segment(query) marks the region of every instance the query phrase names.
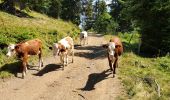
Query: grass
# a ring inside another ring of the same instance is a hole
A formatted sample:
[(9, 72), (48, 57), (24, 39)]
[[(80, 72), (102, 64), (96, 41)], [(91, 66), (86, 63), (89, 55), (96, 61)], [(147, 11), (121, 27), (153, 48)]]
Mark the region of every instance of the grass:
[[(164, 57), (151, 58), (145, 57), (142, 55), (138, 55), (137, 52), (138, 43), (139, 37), (140, 35), (135, 32), (134, 33), (133, 37), (130, 43), (129, 44), (130, 37), (131, 39), (132, 34), (126, 33), (125, 34), (119, 33), (119, 35), (121, 38), (125, 48), (124, 54), (122, 56), (119, 63), (118, 73), (119, 77), (122, 81), (127, 92), (128, 98), (128, 99), (137, 100), (169, 100), (170, 98), (170, 85), (169, 87), (170, 81), (170, 56), (168, 55)], [(158, 91), (157, 93), (158, 84), (160, 87), (160, 98), (158, 95)], [(110, 35), (106, 35), (105, 37), (107, 40), (111, 37)]]
[[(14, 75), (15, 74), (10, 71), (14, 69), (9, 68), (11, 67), (15, 67), (17, 65), (10, 65), (10, 64), (18, 61), (13, 58), (7, 58), (5, 55), (7, 51), (7, 49), (5, 46), (11, 43), (17, 43), (26, 40), (37, 38), (41, 39), (43, 43), (43, 56), (48, 55), (49, 49), (48, 51), (48, 47), (52, 45), (52, 43), (56, 42), (60, 39), (66, 36), (71, 36), (75, 40), (77, 39), (79, 31), (78, 27), (70, 22), (66, 22), (60, 19), (55, 19), (39, 13), (31, 11), (29, 12), (23, 11), (25, 12), (31, 17), (19, 17), (9, 14), (5, 12), (0, 11), (0, 77), (9, 77)], [(4, 70), (2, 70), (2, 67), (6, 66), (7, 65), (9, 66)], [(34, 57), (33, 56), (32, 61), (36, 58), (36, 59), (38, 58)]]

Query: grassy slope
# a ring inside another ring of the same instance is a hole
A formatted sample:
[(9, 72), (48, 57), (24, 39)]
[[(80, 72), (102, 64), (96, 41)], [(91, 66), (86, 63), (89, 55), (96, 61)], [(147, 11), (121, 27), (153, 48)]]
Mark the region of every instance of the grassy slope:
[[(163, 57), (151, 58), (142, 57), (134, 53), (137, 51), (138, 43), (138, 39), (139, 35), (137, 34), (134, 35), (130, 44), (129, 43), (129, 39), (130, 41), (131, 34), (119, 34), (119, 35), (122, 39), (124, 43), (125, 48), (125, 52), (122, 56), (120, 60), (118, 71), (119, 78), (122, 80), (127, 91), (127, 93), (129, 97), (128, 98), (135, 100), (166, 100), (170, 99), (170, 85), (169, 87), (170, 81), (170, 56)], [(156, 82), (159, 84), (160, 88), (160, 92), (161, 96), (159, 97), (158, 98), (157, 87)], [(106, 36), (107, 40), (110, 36)], [(119, 97), (122, 98), (124, 97)]]
[[(38, 38), (42, 40), (43, 42), (43, 47), (44, 55), (47, 54), (48, 48), (53, 42), (55, 42), (60, 39), (67, 35), (71, 36), (75, 39), (77, 36), (79, 31), (77, 26), (76, 26), (70, 22), (65, 22), (61, 20), (58, 19), (58, 20), (51, 18), (47, 17), (49, 16), (44, 15), (34, 12), (28, 12), (27, 14), (31, 16), (30, 18), (20, 18), (10, 14), (0, 11), (0, 45), (5, 44), (16, 43), (20, 42), (24, 40), (30, 40), (28, 39)], [(7, 65), (17, 61), (12, 58), (6, 58), (5, 53), (6, 55), (6, 48), (3, 49), (0, 49), (0, 68), (4, 67), (3, 68), (3, 72), (1, 69), (0, 72), (0, 77), (6, 77), (11, 75), (11, 71), (13, 71), (15, 65), (16, 66), (19, 64)]]

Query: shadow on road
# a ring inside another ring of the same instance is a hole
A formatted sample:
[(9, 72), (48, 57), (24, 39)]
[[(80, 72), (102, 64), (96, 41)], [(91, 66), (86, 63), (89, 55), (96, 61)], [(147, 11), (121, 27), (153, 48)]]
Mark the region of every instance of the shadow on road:
[(33, 75), (40, 76), (42, 76), (47, 73), (53, 71), (57, 71), (60, 67), (61, 69), (61, 65), (57, 64), (49, 64), (47, 65), (41, 70), (37, 73)]
[(16, 77), (17, 77), (17, 73), (20, 73), (21, 71), (21, 65), (22, 65), (21, 61), (16, 61), (18, 62), (15, 62), (8, 64), (3, 65), (0, 69), (0, 72), (5, 71), (12, 74)]
[(98, 83), (105, 79), (107, 79), (110, 74), (112, 74), (110, 70), (109, 69), (100, 73), (93, 73), (88, 76), (88, 79), (85, 86), (83, 86), (85, 87), (80, 89), (83, 91), (90, 91), (95, 89), (94, 86)]
[[(75, 49), (78, 50), (75, 54), (75, 56), (84, 57), (88, 59), (102, 59), (106, 57), (106, 52), (104, 48), (101, 47), (103, 46), (75, 46)], [(81, 51), (83, 50), (89, 50), (87, 51)]]

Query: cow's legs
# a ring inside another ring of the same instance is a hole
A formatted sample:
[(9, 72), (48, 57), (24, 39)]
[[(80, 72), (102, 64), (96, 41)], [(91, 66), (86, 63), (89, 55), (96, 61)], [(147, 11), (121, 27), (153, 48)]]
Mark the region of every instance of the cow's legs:
[(40, 52), (38, 56), (39, 56), (39, 66), (38, 70), (41, 70), (41, 68), (43, 65), (42, 54), (42, 50), (40, 48)]
[(64, 64), (63, 57), (64, 56), (60, 55), (60, 60), (61, 64)]
[(26, 72), (26, 63), (24, 61), (22, 65), (23, 66), (22, 77), (24, 79)]
[(110, 70), (113, 71), (113, 65), (112, 61), (109, 60), (109, 62)]
[(66, 64), (65, 64), (67, 67), (68, 63), (68, 55), (65, 56)]
[(63, 57), (63, 69), (64, 71), (64, 67), (68, 65), (66, 65), (67, 63), (67, 58), (65, 54)]
[(82, 45), (82, 38), (80, 38), (80, 45)]
[(65, 67), (64, 60), (65, 60), (63, 55), (60, 55), (60, 59), (61, 63), (63, 66), (62, 70), (64, 70), (64, 65)]
[(88, 44), (88, 37), (86, 37), (86, 44)]
[(22, 63), (23, 70), (22, 71), (22, 78), (24, 79), (27, 69), (27, 55), (24, 55)]
[(28, 70), (28, 65), (26, 61), (25, 73), (26, 75)]
[(108, 53), (107, 56), (108, 54), (107, 58), (108, 57), (109, 66), (111, 71), (113, 71), (113, 64), (111, 63), (113, 63), (111, 59), (110, 61), (110, 57)]
[(114, 67), (113, 74), (116, 74), (116, 68), (118, 65), (117, 60), (118, 62), (118, 58), (116, 58), (113, 66)]
[(27, 68), (26, 66), (26, 72), (28, 68), (29, 70), (30, 68), (30, 67), (28, 63), (28, 60), (26, 63)]
[(74, 45), (72, 48), (72, 64), (74, 61)]
[(83, 47), (85, 44), (85, 39), (83, 37)]

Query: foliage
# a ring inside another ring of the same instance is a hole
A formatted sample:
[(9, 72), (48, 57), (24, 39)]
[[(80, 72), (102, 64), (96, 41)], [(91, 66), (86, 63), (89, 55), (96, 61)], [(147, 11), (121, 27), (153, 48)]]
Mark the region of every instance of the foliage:
[(116, 28), (118, 27), (117, 23), (114, 22), (114, 21), (109, 14), (110, 13), (104, 12), (106, 13), (101, 14), (97, 19), (94, 25), (94, 28), (97, 32), (102, 33), (111, 33), (115, 32)]
[(61, 8), (62, 4), (61, 6), (61, 0), (51, 0), (50, 7), (49, 8), (49, 12), (48, 12), (50, 16), (57, 18), (59, 18), (61, 13)]
[(61, 18), (65, 20), (69, 20), (78, 25), (80, 22), (80, 0), (62, 0), (61, 4), (62, 2), (62, 5)]
[(119, 25), (119, 27), (115, 30), (118, 32), (127, 32), (132, 31), (134, 27), (132, 27), (132, 23), (130, 18), (128, 16), (127, 12), (125, 11), (126, 9), (125, 5), (125, 1), (119, 0), (112, 0), (112, 3), (110, 5), (110, 14)]
[(47, 14), (48, 12), (48, 10), (50, 6), (49, 4), (51, 3), (51, 0), (39, 0), (33, 1), (35, 0), (31, 0), (27, 3), (31, 4), (29, 5), (32, 6), (32, 9), (39, 12)]
[(100, 15), (108, 11), (107, 10), (106, 6), (107, 8), (106, 3), (104, 0), (100, 0), (102, 1), (99, 1), (98, 10), (98, 15)]
[(126, 8), (125, 6), (127, 16), (133, 20), (135, 25), (140, 27), (140, 32), (142, 35), (142, 44), (141, 48), (143, 52), (151, 54), (151, 55), (156, 54), (165, 54), (170, 51), (170, 36), (169, 32), (170, 28), (170, 17), (169, 19), (170, 13), (170, 2), (167, 0), (137, 0), (139, 1), (133, 0), (129, 0), (125, 2)]
[(85, 29), (86, 30), (87, 30), (91, 28), (92, 28), (93, 24), (94, 24), (93, 13), (93, 0), (89, 0), (85, 6), (83, 4), (82, 7), (83, 5), (82, 9), (83, 11), (81, 12), (85, 13), (86, 17), (85, 24), (86, 22)]

